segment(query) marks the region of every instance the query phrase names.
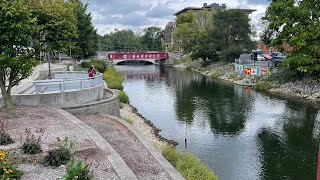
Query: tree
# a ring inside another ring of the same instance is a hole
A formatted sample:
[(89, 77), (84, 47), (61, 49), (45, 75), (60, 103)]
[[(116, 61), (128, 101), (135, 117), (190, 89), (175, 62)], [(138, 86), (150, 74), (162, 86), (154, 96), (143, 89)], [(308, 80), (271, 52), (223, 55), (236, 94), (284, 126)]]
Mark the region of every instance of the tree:
[(77, 27), (78, 35), (74, 40), (75, 44), (73, 49), (72, 47), (73, 52), (73, 56), (77, 58), (85, 58), (89, 56), (95, 55), (98, 48), (98, 37), (97, 33), (92, 24), (92, 20), (91, 13), (87, 14), (86, 13), (88, 7), (88, 3), (87, 3), (83, 5), (81, 1), (79, 0), (71, 0), (69, 1), (74, 3), (74, 11), (77, 22)]
[(21, 80), (29, 76), (32, 72), (37, 63), (34, 57), (40, 57), (40, 51), (42, 50), (47, 52), (62, 51), (69, 47), (71, 42), (68, 40), (76, 35), (75, 20), (72, 3), (66, 2), (63, 0), (44, 0), (40, 1), (34, 0), (17, 0), (13, 1), (0, 1), (0, 84), (0, 88), (5, 104), (8, 116), (13, 118), (16, 114), (12, 103), (11, 94), (11, 90), (13, 86), (18, 85)]
[(246, 50), (250, 50), (254, 48), (254, 44), (250, 38), (251, 31), (249, 23), (249, 19), (247, 15), (240, 10), (229, 10), (225, 11), (219, 11), (213, 15), (213, 28), (209, 33), (209, 37), (211, 41), (212, 48), (218, 56), (221, 61), (229, 62), (233, 62), (235, 58), (237, 58), (242, 51), (246, 49)]
[(106, 47), (106, 50), (111, 51), (126, 51), (130, 50), (137, 51), (141, 49), (141, 37), (136, 33), (131, 30), (121, 30), (115, 29), (114, 32), (111, 32), (103, 36), (101, 43), (103, 44), (102, 46)]
[(270, 22), (269, 29), (275, 34), (275, 38), (272, 40), (272, 44), (280, 48), (285, 43), (294, 48), (290, 54), (284, 64), (287, 67), (303, 74), (314, 75), (319, 75), (320, 73), (320, 5), (319, 1), (306, 0), (302, 1), (286, 0), (279, 1), (272, 1), (267, 10), (266, 18)]
[(263, 43), (267, 45), (270, 45), (272, 40), (273, 34), (273, 33), (269, 28), (269, 23), (267, 19), (265, 18), (267, 17), (262, 17), (260, 21), (259, 25), (262, 30), (261, 35), (260, 33), (260, 38)]
[(164, 32), (161, 28), (153, 26), (151, 27), (146, 28), (142, 31), (144, 31), (144, 35), (141, 38), (142, 47), (147, 50), (154, 50), (158, 51), (163, 50), (162, 42), (164, 39)]
[(35, 50), (36, 57), (40, 59), (40, 51), (46, 52), (50, 54), (56, 51), (65, 51), (68, 49), (72, 48), (74, 44), (69, 40), (72, 38), (77, 36), (76, 21), (75, 16), (73, 12), (74, 7), (74, 3), (70, 2), (66, 2), (63, 0), (41, 0), (40, 2), (37, 0), (25, 0), (28, 4), (33, 17), (37, 19), (36, 24), (36, 31), (31, 35), (33, 40), (33, 47)]
[(193, 46), (196, 39), (197, 31), (195, 16), (193, 12), (192, 11), (188, 11), (188, 12), (182, 14), (177, 17), (176, 22), (176, 29), (174, 33), (174, 42), (179, 48), (183, 50), (184, 53), (190, 53), (192, 50), (192, 46)]
[(14, 1), (0, 1), (0, 70), (0, 84), (1, 92), (4, 102), (8, 117), (13, 118), (16, 114), (12, 103), (11, 96), (11, 90), (13, 86), (17, 85), (23, 79), (29, 76), (32, 72), (32, 68), (36, 65), (36, 61), (33, 57), (33, 51), (30, 47), (31, 40), (32, 40), (30, 35), (35, 31), (36, 19), (37, 18), (33, 18), (28, 6), (25, 6), (26, 0), (16, 0)]

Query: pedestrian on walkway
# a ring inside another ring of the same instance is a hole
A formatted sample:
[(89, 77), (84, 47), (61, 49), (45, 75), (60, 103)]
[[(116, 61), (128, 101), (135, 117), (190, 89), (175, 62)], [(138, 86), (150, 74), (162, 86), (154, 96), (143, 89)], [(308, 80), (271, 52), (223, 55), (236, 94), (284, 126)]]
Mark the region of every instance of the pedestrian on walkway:
[(96, 70), (95, 72), (94, 67), (92, 64), (90, 68), (88, 71), (89, 80), (90, 79), (94, 79), (95, 74), (96, 76)]

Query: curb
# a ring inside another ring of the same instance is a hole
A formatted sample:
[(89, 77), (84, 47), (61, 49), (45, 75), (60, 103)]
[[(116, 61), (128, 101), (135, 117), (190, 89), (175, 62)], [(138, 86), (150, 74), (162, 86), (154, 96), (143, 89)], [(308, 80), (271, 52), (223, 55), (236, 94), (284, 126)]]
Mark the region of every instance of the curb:
[(183, 180), (186, 178), (183, 178), (177, 170), (166, 160), (152, 144), (135, 128), (127, 122), (122, 119), (118, 117), (113, 116), (106, 114), (100, 114), (102, 115), (113, 119), (116, 120), (121, 123), (129, 129), (139, 140), (146, 148), (152, 155), (157, 161), (165, 170), (171, 177), (172, 179), (177, 180)]
[(124, 179), (122, 180), (128, 179), (132, 180), (137, 179), (137, 178), (132, 171), (121, 157), (112, 147), (99, 133), (85, 123), (80, 120), (71, 114), (59, 108), (53, 107), (51, 107), (51, 108), (65, 117), (70, 121), (87, 133), (87, 134), (96, 144), (96, 145), (104, 151), (108, 151), (109, 152), (107, 158), (116, 172), (120, 179)]

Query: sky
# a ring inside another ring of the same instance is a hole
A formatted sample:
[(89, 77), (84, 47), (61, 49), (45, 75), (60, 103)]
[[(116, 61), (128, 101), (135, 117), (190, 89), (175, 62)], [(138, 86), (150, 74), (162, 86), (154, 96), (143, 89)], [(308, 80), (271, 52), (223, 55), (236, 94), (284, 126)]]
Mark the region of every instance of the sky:
[(88, 10), (91, 14), (93, 19), (93, 24), (101, 36), (114, 30), (115, 28), (120, 29), (130, 29), (141, 32), (145, 27), (156, 26), (162, 28), (164, 28), (167, 23), (175, 20), (174, 13), (186, 7), (202, 7), (204, 3), (211, 4), (211, 3), (226, 4), (228, 9), (237, 8), (243, 8), (256, 9), (257, 11), (252, 14), (252, 24), (259, 29), (258, 23), (260, 19), (264, 14), (266, 9), (269, 4), (268, 0), (82, 0), (83, 3), (88, 2), (89, 4)]

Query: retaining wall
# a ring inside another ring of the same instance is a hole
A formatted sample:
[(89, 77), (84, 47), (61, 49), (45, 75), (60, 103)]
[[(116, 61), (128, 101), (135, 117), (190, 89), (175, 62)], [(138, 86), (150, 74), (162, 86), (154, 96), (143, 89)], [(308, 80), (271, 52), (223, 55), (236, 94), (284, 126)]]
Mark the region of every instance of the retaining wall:
[(53, 93), (43, 94), (22, 94), (12, 95), (12, 100), (14, 105), (44, 105), (60, 107), (62, 108), (67, 107), (72, 107), (82, 105), (90, 102), (99, 101), (104, 98), (104, 85), (102, 84), (99, 86), (85, 89), (81, 90), (64, 92)]
[(90, 115), (97, 114), (107, 114), (112, 115), (118, 117), (120, 117), (119, 101), (118, 94), (116, 91), (108, 89), (105, 89), (105, 95), (110, 94), (111, 94), (111, 97), (95, 102), (84, 104), (80, 106), (64, 108), (62, 108), (72, 114)]

